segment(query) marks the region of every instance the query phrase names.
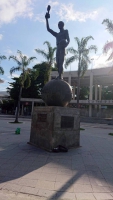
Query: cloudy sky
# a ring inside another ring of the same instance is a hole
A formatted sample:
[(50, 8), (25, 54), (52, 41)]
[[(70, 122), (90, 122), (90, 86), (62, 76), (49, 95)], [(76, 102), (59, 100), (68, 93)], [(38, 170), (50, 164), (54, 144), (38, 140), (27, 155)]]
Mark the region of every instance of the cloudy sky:
[[(47, 5), (51, 5), (51, 9), (50, 14), (51, 14), (50, 23), (50, 28), (57, 32), (59, 31), (57, 25), (60, 20), (64, 21), (65, 25), (65, 29), (69, 29), (70, 41), (69, 47), (73, 46), (76, 50), (76, 44), (73, 37), (80, 37), (78, 38), (86, 37), (90, 35), (93, 36), (94, 40), (89, 41), (89, 45), (93, 44), (98, 46), (98, 51), (96, 55), (92, 53), (90, 58), (94, 58), (92, 65), (88, 68), (95, 67), (103, 67), (108, 66), (112, 64), (112, 62), (106, 63), (106, 56), (102, 54), (102, 49), (106, 41), (110, 41), (113, 40), (112, 36), (106, 31), (105, 27), (102, 23), (103, 19), (109, 18), (109, 19), (113, 20), (113, 0), (77, 0), (41, 0), (0, 0), (0, 55), (7, 55), (7, 59), (10, 55), (16, 55), (17, 50), (21, 50), (24, 55), (31, 56), (36, 56), (37, 60), (33, 63), (32, 63), (31, 67), (36, 63), (43, 61), (43, 57), (39, 56), (34, 50), (34, 49), (38, 48), (47, 50), (45, 45), (43, 45), (44, 41), (49, 41), (54, 48), (56, 44), (55, 38), (46, 30), (45, 21), (45, 16)], [(4, 76), (0, 75), (0, 79), (4, 80), (4, 84), (0, 84), (0, 91), (4, 91), (8, 85), (8, 82), (11, 82), (11, 77), (9, 73), (10, 68), (17, 65), (12, 61), (6, 60), (1, 62), (1, 65), (4, 69), (5, 73)], [(66, 70), (76, 70), (78, 64), (74, 63)], [(14, 76), (19, 76), (16, 72)]]

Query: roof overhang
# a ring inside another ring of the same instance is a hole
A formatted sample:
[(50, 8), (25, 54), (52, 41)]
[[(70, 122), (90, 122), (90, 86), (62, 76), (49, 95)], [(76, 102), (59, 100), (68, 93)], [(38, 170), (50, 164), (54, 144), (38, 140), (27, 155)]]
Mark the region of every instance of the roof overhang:
[[(102, 85), (104, 86), (113, 85), (113, 67), (105, 67), (107, 68), (103, 67), (105, 68), (98, 68), (90, 70), (87, 70), (84, 76), (80, 78), (80, 85), (83, 86), (89, 86), (90, 84), (90, 75), (92, 72), (93, 76), (93, 85)], [(71, 77), (71, 84), (72, 86), (77, 85), (77, 71), (64, 71), (63, 75), (63, 79), (67, 81), (69, 80), (69, 77)], [(58, 76), (58, 72), (56, 71), (52, 71), (50, 76), (54, 78)]]

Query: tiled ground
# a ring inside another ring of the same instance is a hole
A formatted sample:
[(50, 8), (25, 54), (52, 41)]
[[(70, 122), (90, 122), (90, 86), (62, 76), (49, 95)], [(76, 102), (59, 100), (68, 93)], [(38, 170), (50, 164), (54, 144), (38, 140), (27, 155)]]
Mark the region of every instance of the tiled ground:
[[(14, 120), (10, 119), (5, 119), (0, 118), (0, 200), (11, 200), (44, 199), (53, 200), (51, 199), (62, 200), (104, 200), (113, 200), (113, 136), (109, 136), (108, 133), (113, 132), (113, 126), (107, 125), (91, 124), (81, 123), (81, 127), (86, 129), (83, 131), (81, 131), (81, 147), (76, 149), (71, 149), (66, 153), (49, 153), (40, 149), (34, 147), (27, 144), (29, 140), (30, 132), (30, 120), (21, 119), (24, 123), (18, 125), (7, 123)], [(14, 134), (17, 127), (21, 127), (21, 135), (16, 135)]]

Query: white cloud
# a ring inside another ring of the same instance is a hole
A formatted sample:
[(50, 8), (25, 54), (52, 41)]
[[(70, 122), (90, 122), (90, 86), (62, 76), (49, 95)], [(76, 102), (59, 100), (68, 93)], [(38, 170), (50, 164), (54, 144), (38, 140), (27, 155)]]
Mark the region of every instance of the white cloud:
[(13, 73), (12, 76), (13, 77), (19, 78), (17, 77), (21, 76), (18, 74)]
[(0, 0), (0, 24), (9, 23), (13, 21), (16, 21), (14, 20), (18, 17), (30, 17), (30, 19), (33, 15), (32, 0), (17, 0), (19, 1), (15, 0)]
[(14, 72), (11, 76), (10, 74), (6, 76), (9, 80), (10, 79), (14, 77), (18, 78), (20, 75), (15, 73)]
[(47, 5), (49, 5), (53, 8), (59, 5), (59, 2), (58, 1), (54, 1), (54, 2), (50, 0)]
[(93, 20), (97, 18), (99, 14), (101, 9), (93, 10), (95, 11), (86, 12), (82, 12), (74, 10), (73, 4), (69, 3), (71, 4), (61, 4), (59, 5), (59, 9), (57, 9), (56, 13), (62, 20), (66, 20), (67, 22), (70, 21), (80, 21), (84, 22), (88, 19), (92, 19)]
[(99, 55), (96, 55), (91, 58), (93, 58), (92, 63), (92, 67), (95, 68), (109, 67), (113, 65), (113, 59), (108, 61), (107, 60), (109, 56), (109, 54), (103, 54)]
[(3, 36), (4, 35), (0, 34), (0, 40), (2, 40)]
[(14, 54), (12, 50), (8, 47), (5, 51), (4, 51), (7, 56), (12, 55)]
[(46, 14), (42, 13), (41, 14), (37, 14), (35, 18), (35, 21), (37, 21), (45, 23), (45, 19), (44, 15)]

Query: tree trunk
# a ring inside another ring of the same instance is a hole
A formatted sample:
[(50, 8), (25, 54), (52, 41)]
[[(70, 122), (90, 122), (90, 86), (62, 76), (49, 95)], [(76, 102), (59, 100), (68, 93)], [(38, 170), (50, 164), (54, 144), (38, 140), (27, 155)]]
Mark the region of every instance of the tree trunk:
[(20, 88), (18, 100), (17, 111), (16, 112), (15, 123), (18, 123), (18, 119), (20, 108), (20, 102), (22, 91), (22, 86), (20, 86)]
[(79, 108), (79, 101), (80, 89), (80, 76), (78, 74), (78, 79), (77, 92), (77, 108)]

